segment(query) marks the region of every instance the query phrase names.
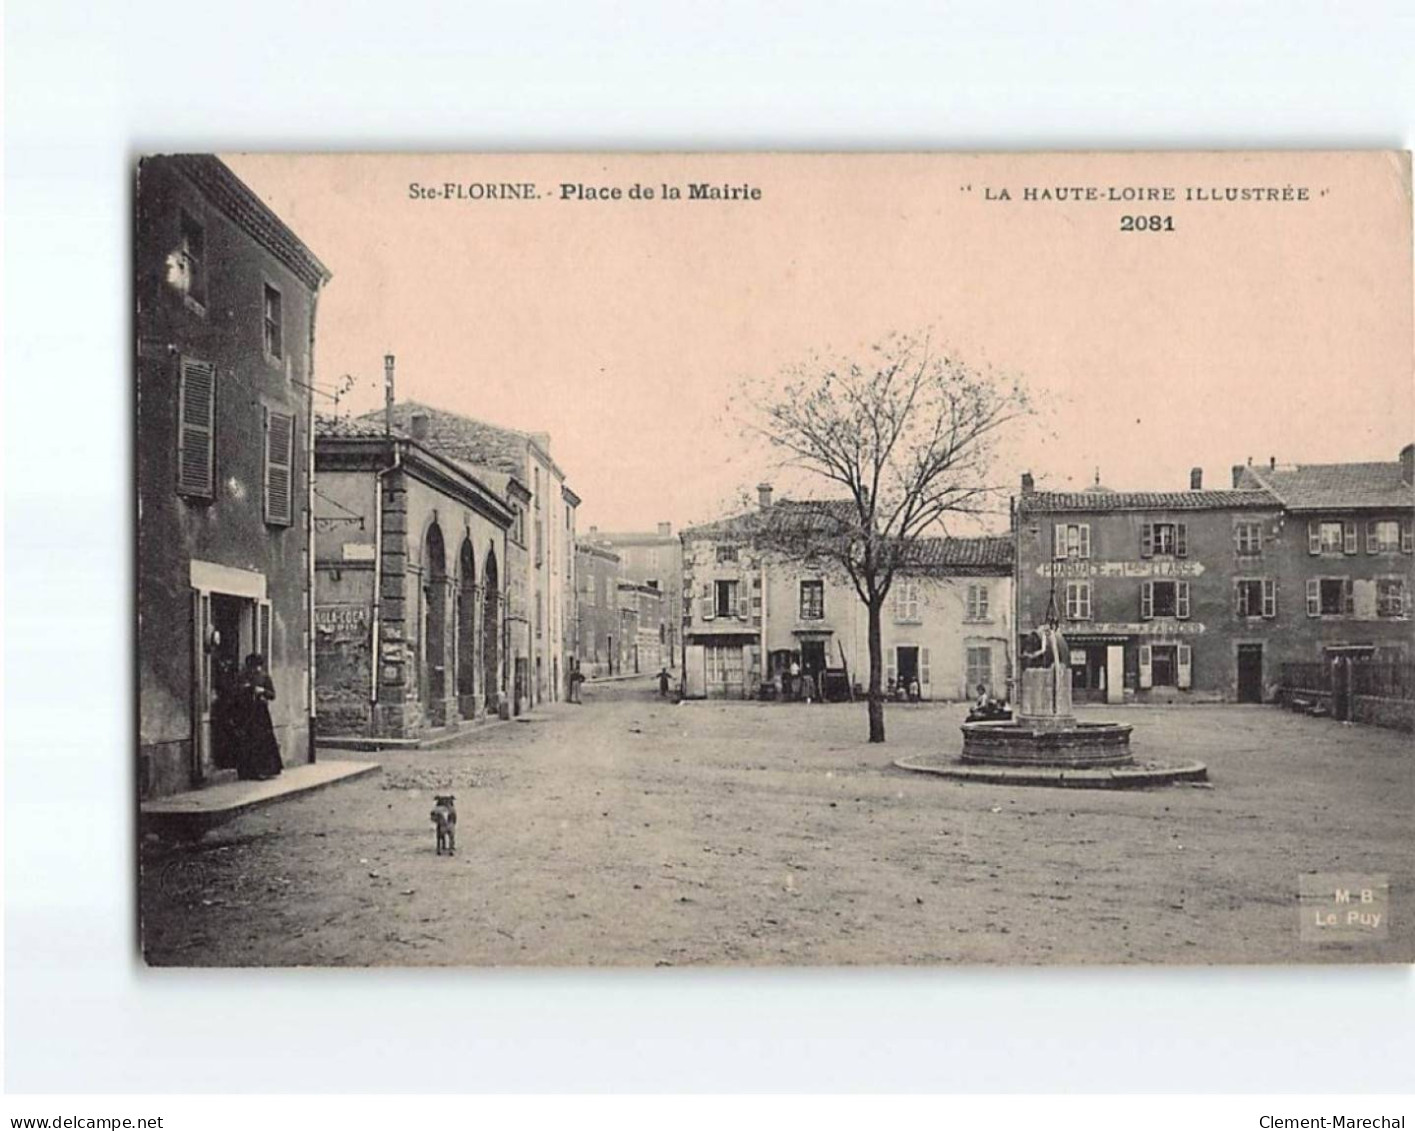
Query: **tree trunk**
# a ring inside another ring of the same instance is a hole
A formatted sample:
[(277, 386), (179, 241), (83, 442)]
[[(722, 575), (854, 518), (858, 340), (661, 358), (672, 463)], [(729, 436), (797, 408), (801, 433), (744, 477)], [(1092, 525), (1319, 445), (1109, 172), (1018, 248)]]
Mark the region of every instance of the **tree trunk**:
[(868, 697), (869, 743), (885, 743), (884, 692), (882, 684), (883, 660), (881, 620), (882, 616), (882, 601), (872, 601), (867, 604), (868, 620), (868, 647), (870, 668)]

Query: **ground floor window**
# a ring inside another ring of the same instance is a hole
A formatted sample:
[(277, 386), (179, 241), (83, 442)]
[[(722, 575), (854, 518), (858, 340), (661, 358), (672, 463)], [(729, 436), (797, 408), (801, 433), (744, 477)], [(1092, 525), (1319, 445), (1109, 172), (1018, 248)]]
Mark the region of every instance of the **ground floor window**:
[(1168, 687), (1187, 689), (1192, 686), (1192, 647), (1185, 644), (1157, 644), (1139, 646), (1139, 682), (1141, 689)]
[(969, 695), (976, 694), (980, 685), (986, 688), (988, 694), (994, 694), (992, 660), (992, 648), (988, 646), (968, 646), (965, 653), (965, 667), (966, 689)]

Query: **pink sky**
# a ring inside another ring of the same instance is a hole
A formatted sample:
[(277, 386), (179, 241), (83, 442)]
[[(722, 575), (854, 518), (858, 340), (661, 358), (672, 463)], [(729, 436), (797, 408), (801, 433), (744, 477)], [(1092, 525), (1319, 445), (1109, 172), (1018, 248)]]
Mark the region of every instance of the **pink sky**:
[[(1298, 153), (996, 156), (623, 155), (605, 156), (226, 156), (226, 160), (334, 272), (319, 308), (316, 381), (329, 387), (344, 372), (362, 378), (344, 405), (358, 413), (380, 406), (382, 355), (398, 355), (398, 395), (553, 437), (552, 451), (583, 500), (579, 526), (622, 529), (709, 519), (766, 472), (722, 421), (742, 377), (768, 377), (815, 349), (847, 349), (897, 330), (929, 329), (965, 361), (1021, 372), (1049, 406), (1046, 416), (1015, 435), (997, 470), (1009, 486), (1028, 467), (1051, 488), (1086, 486), (1096, 471), (1113, 488), (1181, 489), (1199, 465), (1209, 486), (1227, 486), (1231, 463), (1390, 460), (1414, 437), (1409, 163), (1399, 155)], [(1307, 203), (1021, 203), (1027, 186), (1108, 186), (1307, 187)], [(760, 202), (559, 201), (559, 182), (629, 186), (698, 181), (758, 185)], [(410, 200), (409, 183), (535, 181), (543, 198), (532, 201)], [(1175, 232), (1121, 233), (1118, 219), (1127, 213), (1173, 215)], [(1012, 203), (984, 202), (983, 188), (1010, 190)]]

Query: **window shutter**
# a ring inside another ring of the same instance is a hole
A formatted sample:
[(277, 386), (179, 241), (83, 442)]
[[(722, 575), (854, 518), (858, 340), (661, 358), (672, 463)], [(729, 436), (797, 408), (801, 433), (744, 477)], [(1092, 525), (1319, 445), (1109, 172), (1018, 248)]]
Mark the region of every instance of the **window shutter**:
[(702, 583), (700, 611), (701, 619), (709, 622), (715, 618), (715, 612), (713, 586), (711, 582)]
[(1321, 611), (1320, 602), (1320, 579), (1313, 578), (1306, 581), (1306, 591), (1307, 613), (1309, 617), (1319, 616)]
[(1242, 582), (1238, 580), (1234, 580), (1233, 585), (1233, 606), (1235, 615), (1241, 617), (1246, 615), (1246, 611), (1244, 599), (1244, 591)]
[(1192, 650), (1190, 645), (1180, 643), (1177, 647), (1177, 681), (1179, 689), (1190, 689), (1192, 682)]
[(205, 498), (214, 498), (214, 422), (216, 371), (212, 364), (181, 356), (179, 363), (177, 489), (180, 494)]
[(1342, 584), (1343, 613), (1350, 616), (1354, 611), (1354, 590), (1353, 583), (1351, 578), (1343, 578)]
[(1264, 579), (1262, 583), (1262, 594), (1263, 606), (1262, 615), (1266, 618), (1272, 618), (1276, 616), (1277, 606), (1277, 582), (1272, 579)]
[(1089, 620), (1091, 616), (1091, 583), (1087, 581), (1080, 584), (1079, 595), (1079, 610), (1081, 619)]
[(923, 693), (926, 698), (931, 683), (930, 660), (930, 652), (928, 647), (922, 647), (921, 652), (920, 682)]
[(1404, 553), (1410, 553), (1415, 552), (1415, 526), (1412, 525), (1412, 519), (1404, 519), (1401, 524), (1401, 548)]
[(1090, 524), (1087, 523), (1079, 525), (1080, 537), (1079, 544), (1080, 548), (1079, 555), (1082, 559), (1089, 559), (1091, 555)]
[(750, 599), (745, 589), (739, 581), (737, 588), (737, 615), (740, 620), (746, 620), (750, 619)]
[(1140, 553), (1142, 558), (1148, 558), (1153, 556), (1153, 524), (1149, 523), (1143, 523), (1141, 530), (1141, 544)]
[(1187, 557), (1187, 524), (1183, 523), (1178, 523), (1175, 528), (1176, 548), (1176, 555), (1179, 557)]
[(1139, 649), (1139, 686), (1143, 689), (1148, 689), (1152, 687), (1152, 650), (1150, 645), (1141, 645)]
[(290, 525), (292, 521), (293, 455), (294, 417), (289, 414), (275, 412), (266, 407), (264, 411), (265, 455), (264, 487), (265, 491), (265, 521), (270, 524)]
[(1141, 584), (1140, 599), (1140, 616), (1142, 620), (1150, 620), (1153, 616), (1153, 582), (1146, 581)]
[(1067, 528), (1065, 524), (1055, 524), (1053, 529), (1054, 539), (1054, 560), (1066, 559), (1067, 554), (1066, 544), (1067, 540)]
[(896, 653), (892, 648), (886, 655), (886, 678), (887, 684), (894, 684), (897, 678)]
[(1366, 544), (1366, 550), (1367, 554), (1374, 554), (1378, 553), (1380, 548), (1377, 530), (1377, 523), (1374, 521), (1367, 521)]
[(1244, 539), (1243, 535), (1244, 527), (1244, 523), (1236, 523), (1233, 529), (1233, 540), (1235, 553), (1240, 554), (1244, 552)]
[(1354, 554), (1358, 552), (1358, 530), (1355, 522), (1343, 522), (1344, 552), (1348, 554)]
[(271, 603), (268, 599), (258, 602), (256, 631), (257, 650), (264, 657), (268, 673), (272, 668), (273, 664), (271, 653), (271, 636), (272, 620)]
[(1177, 581), (1176, 586), (1176, 616), (1181, 619), (1187, 619), (1190, 615), (1190, 583), (1186, 581)]
[(1320, 553), (1321, 548), (1320, 531), (1320, 527), (1318, 523), (1314, 521), (1309, 521), (1308, 526), (1308, 532), (1309, 554), (1316, 555)]

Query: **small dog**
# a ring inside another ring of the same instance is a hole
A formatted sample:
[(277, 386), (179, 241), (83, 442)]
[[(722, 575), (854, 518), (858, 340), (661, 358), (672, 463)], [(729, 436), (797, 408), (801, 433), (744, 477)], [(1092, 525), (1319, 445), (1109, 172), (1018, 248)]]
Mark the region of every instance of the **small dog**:
[(457, 820), (455, 805), (455, 797), (451, 795), (434, 796), (435, 806), (429, 815), (436, 828), (436, 854), (441, 855), (446, 851), (447, 855), (455, 854), (455, 836)]

